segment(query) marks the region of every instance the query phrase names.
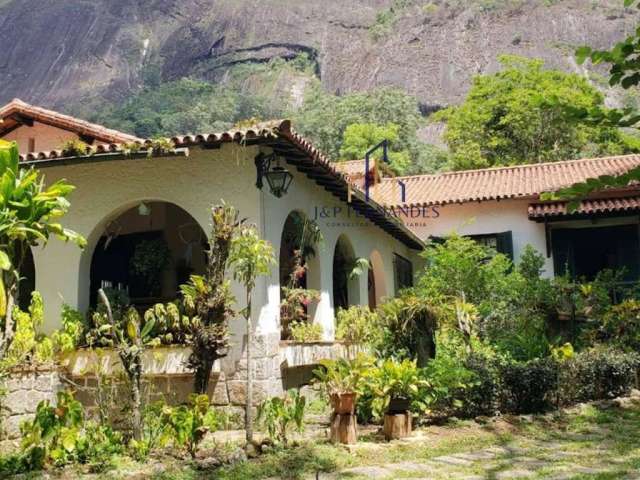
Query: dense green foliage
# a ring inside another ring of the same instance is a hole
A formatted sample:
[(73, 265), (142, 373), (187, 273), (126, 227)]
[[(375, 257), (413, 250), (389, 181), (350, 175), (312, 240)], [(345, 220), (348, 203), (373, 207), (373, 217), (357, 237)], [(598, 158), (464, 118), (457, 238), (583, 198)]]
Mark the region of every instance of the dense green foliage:
[(184, 78), (176, 81), (164, 83), (154, 88), (147, 88), (125, 101), (122, 105), (96, 109), (92, 120), (132, 133), (143, 138), (149, 138), (160, 135), (169, 136), (179, 134), (199, 132), (212, 132), (224, 130), (239, 121), (250, 118), (268, 118), (280, 116), (281, 112), (277, 111), (270, 112), (266, 105), (266, 99), (245, 94), (240, 91), (198, 80)]
[(92, 470), (101, 471), (108, 465), (113, 456), (123, 452), (122, 435), (114, 431), (110, 427), (99, 425), (94, 422), (86, 420), (82, 406), (69, 392), (58, 392), (56, 405), (52, 405), (48, 400), (39, 402), (34, 420), (21, 424), (21, 429), (23, 437), (21, 453), (14, 456), (11, 462), (4, 467), (8, 471), (0, 473), (15, 473), (42, 468), (46, 465), (61, 466), (70, 463), (78, 463), (89, 464)]
[(423, 124), (417, 99), (399, 89), (381, 88), (368, 92), (337, 95), (325, 92), (316, 78), (308, 80), (302, 105), (292, 101), (290, 90), (277, 86), (279, 82), (312, 75), (308, 62), (302, 57), (288, 62), (276, 60), (263, 65), (237, 66), (230, 70), (229, 78), (222, 84), (214, 84), (191, 77), (165, 83), (153, 82), (120, 104), (108, 104), (98, 101), (88, 110), (79, 109), (76, 114), (102, 124), (146, 138), (181, 134), (220, 131), (238, 124), (251, 124), (261, 120), (287, 117), (292, 118), (295, 128), (331, 158), (337, 160), (344, 154), (348, 158), (362, 158), (364, 152), (388, 134), (390, 138), (393, 164), (397, 172), (409, 174), (439, 170), (446, 162), (446, 152), (418, 140), (417, 129)]
[[(355, 93), (339, 96), (327, 94), (317, 85), (307, 95), (301, 109), (293, 115), (298, 130), (331, 158), (341, 159), (341, 148), (349, 158), (362, 157), (367, 149), (378, 143), (383, 133), (390, 134), (392, 157), (396, 162), (395, 169), (404, 174), (434, 171), (442, 167), (447, 157), (435, 147), (420, 142), (417, 137), (417, 130), (421, 124), (421, 117), (416, 99), (399, 89), (387, 88), (375, 89), (369, 92)], [(407, 155), (411, 160), (410, 164), (406, 161)], [(357, 138), (361, 134), (364, 138)]]
[(162, 411), (162, 416), (163, 420), (171, 431), (174, 439), (174, 444), (179, 447), (185, 447), (192, 458), (195, 458), (199, 446), (207, 432), (216, 428), (217, 424), (216, 414), (215, 410), (210, 407), (210, 401), (207, 395), (203, 394), (190, 394), (188, 404), (175, 407), (165, 406)]
[(495, 74), (476, 76), (464, 104), (436, 113), (435, 118), (447, 122), (445, 137), (452, 154), (451, 165), (454, 169), (472, 169), (496, 166), (572, 159), (584, 156), (593, 156), (631, 152), (640, 150), (640, 141), (614, 127), (573, 122), (567, 108), (579, 108), (583, 109), (604, 108), (604, 96), (582, 76), (545, 69), (542, 61), (510, 56), (500, 57), (503, 69)]
[(292, 428), (299, 432), (304, 431), (304, 416), (306, 405), (306, 398), (297, 390), (290, 390), (285, 393), (283, 397), (275, 397), (265, 400), (258, 406), (257, 421), (264, 425), (271, 440), (275, 442), (280, 442), (286, 446), (289, 440), (289, 433)]
[[(588, 46), (582, 46), (576, 50), (576, 56), (578, 63), (582, 64), (588, 59), (594, 64), (609, 64), (609, 86), (620, 86), (625, 89), (636, 89), (640, 81), (640, 24), (634, 33), (618, 43), (609, 50), (595, 50)], [(609, 109), (599, 105), (588, 106), (580, 105), (565, 105), (568, 120), (575, 124), (585, 124), (600, 128), (630, 128), (637, 133), (640, 123), (640, 113), (635, 105), (620, 109)], [(579, 200), (596, 191), (611, 187), (616, 188), (622, 188), (640, 179), (640, 168), (633, 168), (617, 176), (607, 175), (588, 179), (553, 193), (547, 193), (542, 196), (543, 200), (555, 200), (559, 199), (570, 200), (568, 204), (568, 210), (574, 210), (579, 205)], [(635, 0), (624, 0), (625, 7), (634, 6), (640, 9), (640, 4)], [(553, 98), (549, 103), (555, 106), (557, 102)]]
[(22, 325), (37, 323), (14, 317), (14, 308), (19, 297), (19, 289), (22, 277), (21, 270), (28, 248), (45, 245), (52, 235), (64, 241), (71, 241), (82, 247), (86, 243), (83, 237), (75, 232), (66, 228), (60, 223), (60, 219), (68, 210), (70, 205), (68, 197), (75, 188), (62, 179), (46, 187), (42, 174), (34, 168), (20, 168), (17, 144), (0, 140), (0, 333), (0, 375), (12, 365), (6, 354), (11, 349), (18, 322)]

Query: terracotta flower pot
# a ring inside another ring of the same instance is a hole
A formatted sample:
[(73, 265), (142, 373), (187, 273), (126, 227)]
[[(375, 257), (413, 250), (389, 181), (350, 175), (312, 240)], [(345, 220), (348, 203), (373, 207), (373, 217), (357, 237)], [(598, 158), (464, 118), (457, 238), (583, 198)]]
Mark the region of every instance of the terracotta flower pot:
[(358, 394), (350, 392), (352, 393), (332, 394), (330, 396), (330, 402), (335, 414), (352, 414), (355, 412), (355, 408), (357, 395)]

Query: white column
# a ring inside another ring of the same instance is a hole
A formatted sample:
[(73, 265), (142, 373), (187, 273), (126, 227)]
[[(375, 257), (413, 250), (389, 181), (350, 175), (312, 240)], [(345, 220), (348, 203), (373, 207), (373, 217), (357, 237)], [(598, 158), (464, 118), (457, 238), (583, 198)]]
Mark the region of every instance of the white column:
[(328, 341), (334, 340), (335, 336), (335, 326), (333, 300), (333, 277), (332, 273), (333, 263), (333, 256), (325, 254), (319, 257), (320, 271), (319, 285), (320, 297), (313, 320), (316, 323), (322, 325), (323, 331), (323, 340)]

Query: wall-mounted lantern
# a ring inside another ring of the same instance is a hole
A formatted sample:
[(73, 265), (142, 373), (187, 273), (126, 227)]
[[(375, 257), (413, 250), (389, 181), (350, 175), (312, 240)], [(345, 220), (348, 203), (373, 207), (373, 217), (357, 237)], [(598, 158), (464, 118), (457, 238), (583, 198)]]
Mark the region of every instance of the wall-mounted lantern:
[(280, 158), (274, 154), (266, 155), (260, 152), (255, 158), (255, 162), (257, 173), (256, 187), (262, 189), (264, 176), (269, 186), (271, 192), (275, 197), (279, 198), (286, 194), (289, 187), (294, 177), (290, 172), (280, 165)]

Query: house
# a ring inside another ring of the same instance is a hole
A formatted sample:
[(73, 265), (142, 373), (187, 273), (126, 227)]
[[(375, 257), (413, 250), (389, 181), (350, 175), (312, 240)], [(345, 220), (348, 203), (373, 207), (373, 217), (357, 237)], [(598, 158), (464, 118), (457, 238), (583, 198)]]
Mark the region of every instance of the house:
[[(23, 275), (43, 296), (45, 307), (45, 326), (48, 331), (59, 326), (59, 313), (63, 302), (84, 311), (96, 305), (96, 291), (102, 286), (126, 291), (134, 304), (142, 307), (177, 297), (178, 286), (193, 273), (204, 273), (204, 247), (210, 228), (210, 207), (223, 200), (237, 208), (274, 247), (280, 266), (267, 278), (261, 278), (253, 295), (259, 389), (274, 394), (282, 389), (283, 369), (305, 365), (305, 352), (293, 352), (281, 343), (283, 330), (279, 320), (282, 282), (291, 273), (282, 269), (292, 256), (291, 243), (287, 241), (288, 229), (308, 217), (316, 221), (323, 238), (308, 261), (306, 287), (320, 291), (320, 300), (308, 310), (314, 322), (322, 326), (324, 340), (333, 341), (335, 328), (334, 313), (337, 306), (373, 305), (411, 283), (424, 243), (397, 218), (385, 214), (383, 207), (350, 185), (345, 176), (315, 148), (296, 133), (288, 121), (269, 122), (250, 128), (172, 138), (170, 148), (159, 148), (151, 142), (15, 100), (0, 110), (0, 138), (18, 142), (22, 164), (39, 168), (49, 183), (64, 178), (76, 187), (71, 199), (72, 206), (63, 223), (86, 237), (88, 244), (84, 250), (52, 239), (45, 249), (35, 247)], [(240, 317), (231, 323), (233, 349), (220, 367), (228, 379), (236, 378), (243, 349), (245, 324)], [(358, 258), (370, 259), (370, 274), (350, 276), (350, 267)], [(83, 140), (88, 146), (86, 151), (61, 151), (62, 145), (69, 140)], [(276, 177), (289, 183), (282, 192), (268, 183)], [(160, 276), (145, 277), (145, 271), (161, 263)], [(231, 290), (237, 299), (245, 298), (240, 284), (234, 283)], [(141, 268), (131, 269), (139, 256)]]
[[(141, 308), (177, 297), (178, 286), (193, 273), (203, 273), (211, 206), (223, 200), (237, 208), (274, 247), (278, 265), (269, 277), (260, 279), (254, 294), (254, 322), (256, 326), (257, 388), (265, 397), (297, 383), (319, 358), (344, 354), (334, 340), (336, 308), (352, 305), (376, 306), (382, 299), (413, 283), (414, 274), (422, 267), (420, 252), (428, 241), (458, 231), (517, 259), (528, 243), (546, 256), (545, 275), (561, 274), (567, 268), (575, 275), (590, 277), (603, 268), (626, 268), (628, 280), (637, 280), (640, 269), (639, 229), (640, 195), (636, 186), (601, 192), (582, 202), (576, 211), (568, 213), (564, 202), (541, 202), (540, 195), (596, 176), (621, 174), (640, 165), (640, 156), (635, 155), (392, 178), (372, 162), (366, 176), (364, 161), (333, 163), (295, 132), (289, 121), (271, 121), (252, 127), (221, 132), (179, 136), (162, 145), (16, 100), (0, 109), (0, 138), (17, 141), (23, 165), (39, 167), (49, 183), (63, 177), (76, 187), (65, 225), (84, 235), (89, 243), (84, 250), (52, 239), (46, 249), (33, 248), (23, 270), (23, 293), (37, 288), (44, 297), (46, 329), (58, 328), (62, 302), (85, 311), (96, 305), (96, 291), (103, 286), (127, 292), (133, 303)], [(310, 346), (291, 345), (280, 317), (281, 290), (294, 268), (292, 234), (309, 219), (315, 221), (324, 238), (312, 246), (316, 254), (308, 257), (304, 287), (320, 291), (319, 300), (308, 309), (311, 320), (322, 327), (324, 343)], [(242, 404), (244, 323), (239, 317), (231, 323), (233, 351), (215, 368), (219, 376), (212, 396), (219, 403)], [(370, 272), (356, 276), (348, 274), (358, 258), (370, 260)], [(61, 150), (71, 140), (82, 140), (80, 151)], [(231, 287), (236, 299), (244, 298), (241, 286), (235, 283)]]
[(603, 175), (618, 175), (640, 166), (640, 155), (621, 156), (503, 167), (396, 178), (384, 177), (370, 188), (371, 197), (388, 208), (389, 212), (399, 218), (423, 240), (442, 237), (454, 231), (493, 247), (517, 261), (527, 244), (544, 254), (546, 260), (544, 275), (550, 276), (568, 273), (591, 280), (602, 269), (625, 269), (625, 279), (631, 281), (639, 280), (640, 270), (639, 221), (640, 217), (640, 191), (637, 185), (598, 193), (581, 202), (577, 210), (568, 213), (566, 202), (541, 202), (540, 193), (551, 192), (570, 185)]

